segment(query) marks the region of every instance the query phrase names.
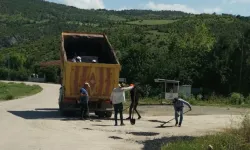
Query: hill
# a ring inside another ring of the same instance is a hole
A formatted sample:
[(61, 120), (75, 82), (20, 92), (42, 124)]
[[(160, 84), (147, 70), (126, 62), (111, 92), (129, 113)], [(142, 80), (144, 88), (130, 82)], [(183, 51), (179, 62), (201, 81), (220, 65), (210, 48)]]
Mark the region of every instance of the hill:
[[(57, 74), (59, 70), (55, 68), (40, 69), (37, 64), (42, 61), (54, 60), (59, 58), (60, 40), (61, 31), (89, 32), (102, 32), (107, 34), (116, 51), (122, 65), (121, 77), (126, 77), (129, 82), (136, 81), (140, 81), (146, 92), (152, 96), (161, 91), (158, 84), (154, 83), (154, 78), (164, 78), (180, 80), (182, 84), (192, 84), (194, 87), (206, 89), (205, 92), (210, 92), (214, 91), (219, 94), (227, 95), (233, 92), (239, 92), (248, 95), (250, 67), (250, 19), (247, 17), (235, 16), (227, 14), (218, 15), (214, 14), (211, 15), (205, 14), (196, 15), (173, 11), (126, 10), (125, 11), (99, 10), (84, 10), (59, 4), (51, 3), (39, 0), (0, 0), (0, 8), (0, 79), (7, 79), (9, 70), (11, 79), (26, 80), (29, 74), (35, 72), (41, 74), (46, 73), (49, 81), (56, 81)], [(10, 68), (8, 66), (6, 54), (10, 54)]]

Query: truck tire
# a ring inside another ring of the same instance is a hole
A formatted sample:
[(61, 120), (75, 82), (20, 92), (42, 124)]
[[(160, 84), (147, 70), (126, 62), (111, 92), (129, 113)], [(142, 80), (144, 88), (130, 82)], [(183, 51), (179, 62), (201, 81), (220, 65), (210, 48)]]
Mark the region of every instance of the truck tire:
[(106, 111), (106, 116), (107, 118), (111, 118), (112, 116), (112, 111)]
[(70, 112), (69, 111), (65, 111), (63, 108), (63, 107), (62, 103), (59, 103), (59, 107), (60, 115), (64, 117), (65, 116), (69, 116)]
[(95, 111), (95, 115), (96, 115), (100, 118), (104, 118), (105, 116), (105, 112), (103, 111)]

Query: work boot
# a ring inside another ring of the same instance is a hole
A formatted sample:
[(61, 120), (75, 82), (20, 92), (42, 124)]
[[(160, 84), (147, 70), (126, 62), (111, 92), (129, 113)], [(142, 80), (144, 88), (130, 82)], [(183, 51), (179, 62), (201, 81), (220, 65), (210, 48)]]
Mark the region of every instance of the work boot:
[(139, 115), (138, 120), (141, 119), (141, 115), (140, 117)]
[(113, 125), (116, 126), (117, 126), (117, 124)]
[(181, 125), (180, 123), (178, 127), (181, 127)]
[(123, 123), (121, 123), (121, 126), (125, 126), (125, 124)]
[(178, 122), (176, 122), (175, 126), (179, 125), (178, 124)]

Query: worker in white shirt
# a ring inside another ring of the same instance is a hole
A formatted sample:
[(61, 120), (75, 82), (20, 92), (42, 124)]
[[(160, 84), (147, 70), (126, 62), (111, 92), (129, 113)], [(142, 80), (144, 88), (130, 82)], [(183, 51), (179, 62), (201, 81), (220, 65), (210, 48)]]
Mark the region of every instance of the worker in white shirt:
[(132, 84), (128, 87), (124, 87), (124, 84), (119, 84), (119, 87), (113, 89), (110, 99), (113, 105), (114, 105), (115, 115), (114, 114), (115, 118), (115, 126), (117, 126), (117, 116), (119, 112), (120, 114), (121, 126), (122, 126), (126, 125), (123, 122), (123, 102), (125, 102), (125, 91), (128, 91), (133, 89), (134, 85)]

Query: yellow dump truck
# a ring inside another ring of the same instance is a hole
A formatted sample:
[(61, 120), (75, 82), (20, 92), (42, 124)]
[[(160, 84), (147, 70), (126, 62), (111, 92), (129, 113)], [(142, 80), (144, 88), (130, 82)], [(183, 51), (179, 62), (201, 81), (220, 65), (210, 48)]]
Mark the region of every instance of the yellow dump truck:
[[(59, 109), (63, 114), (69, 111), (76, 111), (80, 109), (78, 102), (80, 95), (80, 88), (83, 87), (84, 83), (87, 82), (90, 84), (89, 95), (89, 112), (93, 112), (100, 117), (111, 117), (112, 115), (110, 100), (110, 96), (113, 89), (118, 86), (119, 80), (119, 76), (121, 67), (114, 51), (105, 34), (81, 33), (69, 33), (63, 32), (62, 34), (60, 55), (61, 75), (61, 84), (59, 102)], [(81, 62), (75, 62), (71, 60), (77, 56), (81, 58)]]

